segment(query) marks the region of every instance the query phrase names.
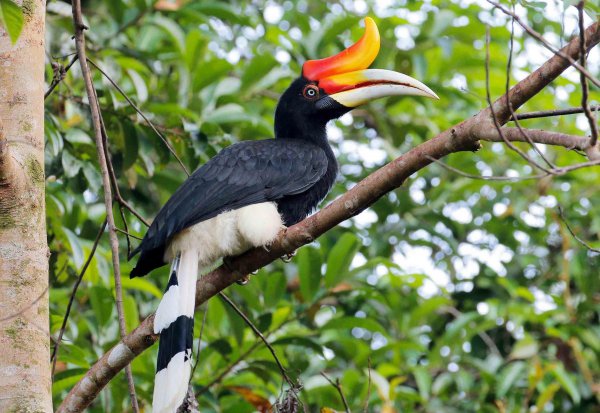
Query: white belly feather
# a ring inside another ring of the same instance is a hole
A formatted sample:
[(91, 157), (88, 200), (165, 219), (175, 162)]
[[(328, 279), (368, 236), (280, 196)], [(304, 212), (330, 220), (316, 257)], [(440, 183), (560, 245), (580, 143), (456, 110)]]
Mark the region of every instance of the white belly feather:
[(165, 261), (170, 261), (180, 252), (186, 250), (193, 250), (198, 256), (199, 267), (206, 267), (222, 257), (238, 255), (253, 247), (265, 246), (273, 242), (280, 230), (284, 227), (282, 220), (274, 202), (256, 204), (219, 214), (215, 217), (194, 225), (179, 232), (169, 244), (165, 254)]

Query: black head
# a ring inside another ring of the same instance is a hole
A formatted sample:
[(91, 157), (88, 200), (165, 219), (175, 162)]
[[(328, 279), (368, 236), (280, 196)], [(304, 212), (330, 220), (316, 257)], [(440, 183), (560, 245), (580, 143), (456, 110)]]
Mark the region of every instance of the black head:
[(275, 115), (275, 137), (280, 138), (309, 139), (324, 132), (327, 122), (343, 115), (352, 109), (341, 104), (330, 97), (323, 89), (318, 87), (317, 82), (307, 80), (303, 77), (298, 77), (282, 95), (278, 103)]

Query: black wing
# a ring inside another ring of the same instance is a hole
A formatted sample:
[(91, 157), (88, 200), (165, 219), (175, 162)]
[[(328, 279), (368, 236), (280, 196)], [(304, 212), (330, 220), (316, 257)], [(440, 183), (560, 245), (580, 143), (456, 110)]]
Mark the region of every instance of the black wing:
[(222, 212), (262, 202), (277, 201), (283, 197), (304, 192), (317, 182), (326, 172), (328, 162), (324, 151), (317, 146), (306, 141), (287, 139), (271, 139), (267, 140), (239, 142), (223, 150), (192, 174), (173, 195), (158, 213), (140, 245), (130, 257), (142, 252), (135, 269), (131, 273), (131, 277), (144, 275), (153, 269), (163, 265), (164, 250), (169, 240), (178, 232), (190, 226), (213, 217)]

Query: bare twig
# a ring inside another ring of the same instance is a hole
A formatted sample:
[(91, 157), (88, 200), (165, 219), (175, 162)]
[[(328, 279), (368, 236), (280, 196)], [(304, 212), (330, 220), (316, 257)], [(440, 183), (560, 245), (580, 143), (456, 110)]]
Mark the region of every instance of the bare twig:
[(124, 91), (120, 87), (107, 73), (91, 60), (87, 59), (89, 63), (93, 65), (119, 92), (123, 97), (130, 105), (147, 123), (152, 129), (159, 137), (167, 147), (168, 149), (178, 162), (187, 175), (189, 176), (190, 174), (186, 167), (181, 160), (171, 145), (166, 138), (154, 125)]
[(129, 237), (133, 238), (137, 240), (142, 240), (143, 238), (130, 233), (128, 231), (121, 229), (117, 227), (115, 227), (115, 229), (116, 231), (125, 235)]
[(520, 177), (498, 176), (486, 176), (471, 174), (465, 172), (451, 166), (447, 164), (442, 161), (429, 157), (431, 161), (439, 165), (445, 169), (452, 172), (464, 177), (471, 179), (489, 181), (505, 181), (514, 182), (526, 180), (535, 180), (540, 179), (549, 175), (550, 174), (542, 174)]
[(260, 346), (261, 342), (262, 341), (258, 340), (254, 343), (243, 353), (235, 360), (232, 362), (220, 373), (207, 384), (203, 386), (198, 392), (197, 395), (200, 395), (206, 392), (209, 388), (218, 383), (222, 381), (234, 368), (251, 354), (255, 350)]
[[(112, 162), (112, 161), (108, 144), (108, 137), (103, 116), (100, 117), (102, 136), (103, 148), (107, 164), (110, 179), (115, 196), (114, 195), (113, 200), (122, 198), (119, 190), (118, 183)], [(123, 233), (126, 235), (127, 251), (127, 256), (130, 256), (131, 252), (131, 245), (127, 221), (124, 212), (123, 204), (119, 203), (119, 212), (125, 229), (124, 231), (119, 229), (115, 226), (115, 230)], [(100, 108), (100, 104), (96, 94), (95, 99), (97, 104)]]
[(564, 215), (564, 211), (563, 209), (559, 204), (558, 208), (559, 216), (562, 221), (570, 234), (571, 234), (574, 239), (583, 246), (590, 251), (596, 253), (600, 253), (600, 249), (596, 248), (594, 248), (591, 246), (585, 241), (576, 235), (570, 226), (567, 220)]
[(497, 2), (490, 0), (486, 0), (491, 4), (495, 6), (505, 14), (513, 17), (516, 22), (531, 36), (540, 42), (548, 50), (566, 60), (594, 84), (598, 87), (600, 87), (600, 80), (596, 78), (576, 61), (573, 57), (567, 54), (553, 46), (540, 34), (524, 23), (520, 17), (515, 13), (507, 9)]
[[(114, 189), (113, 197), (120, 205), (128, 210), (146, 226), (150, 226), (149, 222), (122, 197), (120, 190), (118, 186), (118, 182), (110, 156), (108, 145), (108, 137), (103, 118), (104, 117), (100, 117), (105, 156), (107, 160), (107, 164), (110, 178)], [(120, 208), (121, 212), (121, 215), (125, 225), (127, 225), (124, 215), (122, 213), (122, 208)], [(96, 101), (99, 107), (99, 102), (96, 97)], [(129, 242), (128, 244), (128, 251), (129, 249)]]
[(560, 167), (555, 170), (555, 174), (558, 175), (563, 175), (576, 170), (585, 168), (593, 166), (597, 166), (600, 165), (600, 158), (595, 160), (581, 163), (573, 165), (562, 167)]
[[(509, 141), (504, 134), (497, 116), (496, 115), (496, 111), (492, 103), (490, 89), (489, 68), (490, 54), (489, 50), (490, 42), (490, 33), (489, 26), (486, 26), (486, 38), (485, 36), (486, 51), (485, 60), (486, 98), (491, 114), (493, 125), (504, 143), (512, 150), (520, 155), (526, 161), (537, 168), (549, 174), (553, 172), (538, 163)], [(510, 94), (505, 94), (505, 106), (510, 103)], [(513, 109), (508, 109), (510, 113)]]
[(76, 53), (66, 67), (59, 65), (54, 66), (53, 62), (54, 75), (53, 79), (48, 89), (43, 96), (45, 100), (54, 90), (58, 85), (64, 78), (66, 74), (77, 60), (78, 56)]
[[(109, 229), (109, 236), (115, 280), (116, 304), (119, 321), (119, 330), (122, 338), (126, 336), (126, 330), (122, 297), (122, 291), (118, 245), (118, 241), (112, 207), (112, 195), (110, 179), (103, 143), (101, 113), (92, 79), (92, 75), (87, 63), (84, 30), (88, 28), (84, 25), (81, 7), (81, 0), (74, 0), (72, 4), (76, 49), (89, 102), (92, 122), (103, 183), (107, 225)], [(137, 413), (139, 410), (131, 368), (130, 364), (126, 368), (126, 372), (133, 411)]]
[(549, 168), (555, 168), (555, 166), (534, 143), (531, 138), (528, 134), (521, 126), (518, 120), (514, 118), (515, 114), (514, 110), (509, 98), (510, 84), (510, 77), (512, 60), (514, 45), (514, 17), (511, 21), (511, 30), (509, 48), (509, 56), (507, 60), (505, 93), (506, 99), (506, 104), (510, 112), (511, 116), (514, 120), (516, 126), (521, 134), (534, 150), (543, 160), (547, 164)]
[[(235, 360), (228, 365), (225, 369), (212, 380), (201, 388), (197, 394), (200, 395), (207, 391), (209, 388), (223, 380), (234, 368), (251, 354), (255, 350), (260, 346), (262, 340), (258, 340), (254, 343), (243, 353)], [(293, 318), (289, 318), (285, 320), (278, 326), (269, 331), (264, 334), (265, 338), (269, 337), (284, 326), (290, 322), (296, 319), (302, 315), (302, 312)]]
[[(561, 109), (542, 111), (538, 111), (519, 114), (515, 114), (509, 121), (514, 121), (514, 119), (521, 120), (551, 117), (567, 115), (583, 113), (584, 112), (583, 108), (579, 107), (573, 108)], [(589, 109), (596, 112), (600, 111), (600, 105), (591, 105)]]
[[(583, 72), (580, 72), (580, 80), (582, 92), (582, 103), (581, 105), (590, 126), (591, 138), (590, 146), (594, 147), (596, 145), (598, 138), (598, 130), (595, 117), (589, 107), (588, 98), (589, 91), (587, 78), (584, 76)], [(586, 45), (585, 30), (583, 20), (584, 1), (580, 1), (577, 6), (578, 10), (578, 18), (580, 37), (580, 48), (579, 57), (581, 66), (585, 68), (586, 62)]]
[(106, 228), (107, 222), (105, 219), (99, 230), (87, 259), (83, 266), (77, 279), (73, 287), (72, 293), (71, 293), (63, 321), (51, 356), (52, 364), (52, 378), (54, 374), (60, 346), (70, 313), (77, 291), (90, 264), (95, 254), (95, 252), (99, 244), (100, 239)]
[[(527, 132), (527, 136), (534, 142), (540, 144), (558, 146), (568, 149), (585, 150), (589, 147), (590, 139), (586, 137), (566, 134), (558, 132), (549, 131), (534, 129), (522, 129)], [(519, 128), (503, 127), (502, 131), (505, 139), (514, 142), (527, 142), (524, 137)], [(479, 132), (478, 137), (482, 140), (493, 142), (505, 142), (495, 129), (487, 129)]]
[(124, 207), (128, 210), (140, 221), (147, 227), (151, 226), (150, 225), (150, 222), (146, 219), (133, 207), (123, 198), (119, 196), (121, 195), (115, 197), (115, 200)]
[(341, 386), (339, 379), (335, 379), (337, 380), (335, 382), (326, 375), (325, 372), (321, 372), (320, 374), (337, 390), (344, 405), (346, 413), (351, 413), (350, 407), (349, 406), (342, 389)]
[(283, 377), (290, 387), (290, 388), (294, 388), (297, 386), (295, 384), (288, 375), (286, 370), (279, 359), (274, 349), (262, 333), (252, 322), (245, 314), (245, 313), (238, 308), (237, 305), (222, 292), (218, 292), (219, 296), (235, 311), (261, 340), (271, 353)]

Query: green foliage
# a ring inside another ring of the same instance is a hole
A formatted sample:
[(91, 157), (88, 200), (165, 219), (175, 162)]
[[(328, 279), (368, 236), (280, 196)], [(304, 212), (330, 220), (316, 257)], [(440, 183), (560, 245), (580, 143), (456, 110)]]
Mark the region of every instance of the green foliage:
[[(597, 411), (600, 364), (600, 259), (573, 240), (556, 210), (559, 203), (575, 233), (595, 247), (600, 246), (600, 217), (593, 208), (600, 204), (598, 167), (538, 180), (494, 181), (472, 180), (432, 164), (369, 209), (300, 250), (291, 263), (277, 262), (260, 271), (246, 286), (234, 286), (226, 292), (268, 337), (289, 374), (305, 385), (299, 396), (307, 411), (344, 408), (337, 392), (319, 373), (339, 380), (352, 411), (361, 411), (368, 399), (369, 411), (400, 412), (506, 412)], [(280, 93), (300, 71), (303, 60), (328, 56), (361, 36), (359, 22), (366, 13), (377, 18), (383, 46), (373, 67), (398, 70), (422, 80), (441, 96), (438, 102), (415, 98), (392, 98), (367, 105), (331, 125), (330, 136), (342, 170), (329, 202), (384, 163), (485, 107), (485, 21), (490, 23), (490, 91), (495, 98), (504, 92), (510, 28), (508, 20), (489, 6), (457, 1), (321, 2), (148, 2), (140, 0), (84, 1), (90, 58), (111, 76), (166, 137), (188, 169), (193, 170), (232, 142), (273, 137), (273, 112)], [(46, 102), (46, 184), (51, 276), (51, 332), (56, 337), (74, 283), (105, 217), (101, 184), (85, 92), (76, 64)], [(207, 304), (198, 368), (193, 381), (202, 411), (253, 412), (252, 397), (272, 403), (280, 396), (282, 379), (271, 355), (234, 311), (217, 298)], [(93, 70), (108, 135), (109, 148), (121, 195), (145, 217), (151, 218), (187, 176), (165, 145), (105, 77)], [(60, 352), (53, 390), (57, 405), (88, 368), (119, 340), (109, 245), (105, 234), (78, 291)], [(524, 176), (538, 173), (504, 145), (485, 143), (479, 152), (454, 154), (443, 161), (470, 174)], [(142, 279), (124, 280), (124, 305), (128, 331), (156, 309), (168, 276), (166, 267)], [(574, 22), (575, 9), (523, 1), (517, 9), (535, 29), (557, 43), (577, 31), (561, 21)], [(70, 4), (56, 0), (48, 3), (48, 54), (55, 57), (73, 53)], [(568, 73), (551, 84), (521, 110), (546, 110), (580, 105), (578, 77)], [(538, 67), (545, 53), (524, 35), (517, 34), (511, 83)], [(149, 409), (157, 346), (136, 357), (132, 368), (141, 405)], [(131, 411), (122, 372), (90, 407), (89, 412)], [(525, 126), (581, 135), (588, 133), (586, 122), (575, 116), (526, 121)], [(574, 151), (548, 147), (544, 151), (557, 165), (569, 165), (585, 159)], [(115, 204), (117, 227), (142, 237), (146, 227), (126, 210), (123, 221)], [(119, 237), (124, 278), (130, 272), (125, 235)], [(598, 71), (598, 49), (590, 55), (590, 71)], [(591, 89), (592, 103), (599, 103), (598, 91)], [(202, 312), (196, 316), (196, 335), (202, 323)], [(535, 158), (529, 146), (519, 146)]]
[(0, 23), (8, 33), (13, 44), (16, 42), (21, 32), (23, 24), (23, 13), (20, 7), (11, 0), (0, 0)]

